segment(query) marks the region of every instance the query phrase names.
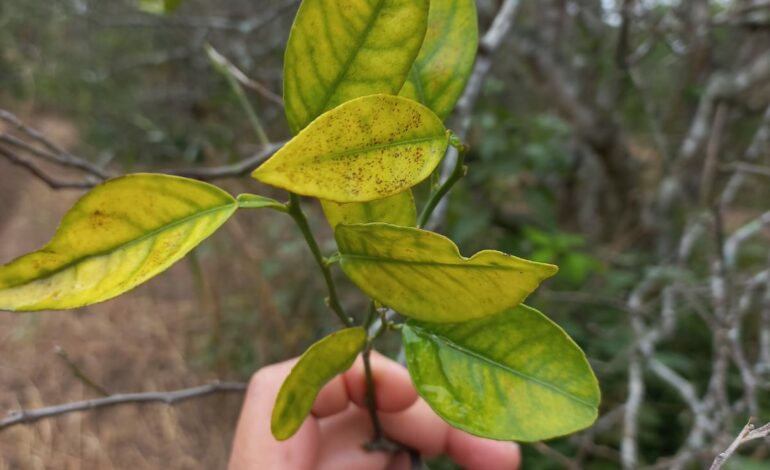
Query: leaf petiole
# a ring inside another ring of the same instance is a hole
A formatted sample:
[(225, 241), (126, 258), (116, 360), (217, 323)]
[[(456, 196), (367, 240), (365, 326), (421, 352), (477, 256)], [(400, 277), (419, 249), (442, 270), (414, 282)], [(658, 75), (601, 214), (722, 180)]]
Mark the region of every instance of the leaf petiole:
[(292, 217), (299, 228), (319, 267), (326, 283), (329, 294), (327, 299), (327, 303), (344, 325), (349, 327), (353, 326), (353, 321), (345, 312), (339, 301), (335, 285), (330, 270), (309, 226), (307, 219), (300, 205), (300, 197), (294, 193), (290, 193), (290, 199), (287, 205), (287, 213)]
[(244, 193), (237, 196), (238, 207), (251, 209), (266, 208), (272, 209), (281, 212), (288, 213), (288, 204), (282, 203), (274, 199), (264, 196)]
[(458, 181), (467, 174), (467, 168), (464, 163), (469, 147), (461, 142), (458, 136), (451, 131), (447, 131), (449, 134), (449, 144), (458, 150), (458, 155), (452, 172), (445, 182), (444, 181), (436, 191), (432, 193), (418, 220), (418, 227), (422, 228), (426, 225), (438, 204), (454, 185)]

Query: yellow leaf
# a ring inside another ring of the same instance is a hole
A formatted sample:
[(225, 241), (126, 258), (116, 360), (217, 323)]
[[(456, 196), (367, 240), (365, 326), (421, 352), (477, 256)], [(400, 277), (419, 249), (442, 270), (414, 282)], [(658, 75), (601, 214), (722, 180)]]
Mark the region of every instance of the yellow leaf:
[(376, 93), (397, 94), (404, 83), (414, 60), (418, 53), (426, 31), (429, 6), (429, 0), (303, 0), (291, 30), (286, 49), (284, 68), (284, 94), (286, 114), (292, 132), (296, 134), (319, 115), (351, 99)]
[(267, 161), (254, 171), (252, 176), (259, 181), (300, 194), (341, 203), (371, 201), (400, 193), (428, 177), (442, 159), (448, 144), (448, 135), (440, 119), (426, 107), (409, 99), (387, 95), (372, 95), (349, 101), (324, 114), (314, 121)]
[(360, 326), (337, 331), (315, 343), (302, 355), (284, 382), (277, 396), (271, 419), (271, 431), (276, 440), (286, 440), (296, 433), (310, 412), (317, 396), (323, 386), (336, 376), (350, 368), (358, 354), (364, 348), (367, 337), (366, 330)]
[(478, 31), (475, 0), (431, 0), (428, 22), (428, 28), (419, 54), (410, 71), (408, 79), (401, 90), (400, 95), (421, 102), (433, 110), (441, 119), (445, 119), (451, 112), (464, 89), (473, 67), (478, 45)]
[(74, 308), (107, 300), (127, 291), (163, 271), (186, 254), (226, 221), (237, 208), (237, 202), (227, 193), (214, 186), (197, 181), (173, 176), (146, 174), (135, 174), (114, 179), (96, 187), (82, 197), (65, 216), (51, 241), (42, 249), (19, 258), (0, 268), (0, 309), (24, 311)]
[(457, 247), (450, 239), (429, 231), (378, 223), (357, 225), (339, 225), (334, 232), (340, 253), (340, 265), (348, 277), (369, 296), (411, 318), (432, 322), (461, 322), (493, 315), (520, 303), (546, 279), (558, 271), (557, 266), (524, 260), (498, 251), (484, 250), (469, 258), (461, 257)]
[(343, 204), (330, 201), (321, 200), (323, 211), (332, 229), (341, 223), (345, 225), (374, 222), (381, 222), (404, 226), (416, 226), (416, 209), (411, 190), (408, 190), (386, 198), (364, 203), (353, 203)]

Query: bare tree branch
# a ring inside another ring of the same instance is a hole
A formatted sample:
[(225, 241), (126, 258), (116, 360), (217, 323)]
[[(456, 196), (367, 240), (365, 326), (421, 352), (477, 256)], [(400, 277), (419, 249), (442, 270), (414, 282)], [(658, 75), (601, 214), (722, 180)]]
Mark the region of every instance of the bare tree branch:
[(205, 168), (177, 169), (173, 169), (161, 170), (160, 173), (180, 176), (207, 181), (242, 176), (251, 172), (262, 163), (268, 159), (284, 145), (284, 142), (278, 142), (269, 144), (259, 152), (247, 158), (229, 165)]
[(8, 417), (0, 421), (0, 431), (21, 424), (28, 424), (44, 419), (70, 413), (90, 410), (124, 404), (135, 403), (163, 403), (169, 405), (194, 398), (201, 397), (217, 393), (243, 393), (246, 389), (248, 384), (231, 382), (215, 382), (205, 385), (168, 392), (148, 392), (117, 394), (102, 398), (74, 402), (36, 409), (10, 411)]
[(740, 446), (747, 442), (757, 439), (764, 438), (770, 435), (770, 423), (766, 424), (758, 429), (754, 429), (754, 425), (748, 422), (727, 449), (717, 455), (709, 469), (712, 470), (720, 470), (724, 464), (735, 452)]
[(699, 104), (689, 130), (680, 148), (680, 159), (685, 161), (692, 160), (702, 146), (708, 136), (709, 123), (716, 108), (716, 104), (719, 100), (735, 96), (746, 91), (759, 84), (764, 83), (770, 76), (770, 53), (765, 53), (754, 60), (749, 64), (738, 70), (730, 73), (715, 74), (709, 82)]
[(60, 180), (49, 175), (43, 170), (27, 159), (19, 156), (0, 147), (0, 155), (9, 160), (10, 162), (22, 167), (46, 184), (52, 189), (56, 190), (65, 189), (87, 189), (92, 187), (96, 184), (88, 181), (70, 181)]
[(45, 150), (38, 149), (18, 139), (4, 134), (0, 134), (1, 141), (7, 144), (20, 148), (59, 165), (67, 167), (71, 167), (92, 175), (101, 179), (108, 179), (110, 175), (97, 166), (83, 158), (77, 157), (71, 154), (55, 144), (39, 131), (25, 124), (13, 114), (6, 110), (0, 108), (0, 120), (4, 121), (12, 126), (35, 142), (42, 145)]

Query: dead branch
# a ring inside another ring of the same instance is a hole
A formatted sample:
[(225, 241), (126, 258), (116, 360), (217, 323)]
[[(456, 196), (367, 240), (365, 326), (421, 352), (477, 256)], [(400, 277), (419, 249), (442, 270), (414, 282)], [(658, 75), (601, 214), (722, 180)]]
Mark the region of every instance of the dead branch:
[(727, 449), (717, 455), (712, 464), (710, 470), (720, 470), (724, 464), (735, 452), (740, 446), (750, 441), (770, 436), (770, 423), (766, 424), (760, 428), (754, 429), (754, 425), (748, 422)]
[(170, 405), (187, 400), (217, 393), (243, 393), (247, 387), (246, 383), (226, 382), (213, 382), (208, 384), (190, 388), (166, 392), (148, 392), (117, 394), (102, 398), (74, 402), (36, 409), (10, 411), (8, 417), (0, 421), (0, 431), (16, 425), (33, 423), (40, 420), (71, 413), (91, 410), (129, 403), (161, 403)]

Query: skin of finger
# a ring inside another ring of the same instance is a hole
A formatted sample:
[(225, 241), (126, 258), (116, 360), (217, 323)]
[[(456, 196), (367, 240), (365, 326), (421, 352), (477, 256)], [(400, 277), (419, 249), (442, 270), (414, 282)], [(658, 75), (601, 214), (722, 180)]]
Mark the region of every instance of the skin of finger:
[(495, 441), (474, 436), (458, 429), (450, 427), (447, 437), (447, 447), (446, 452), (451, 459), (468, 470), (515, 470), (519, 468), (521, 461), (520, 449), (518, 445), (511, 442)]
[(392, 457), (384, 452), (367, 452), (363, 446), (372, 439), (373, 431), (372, 424), (366, 411), (356, 406), (351, 404), (345, 411), (330, 417), (318, 420), (320, 429), (321, 440), (318, 470), (381, 470), (387, 467)]
[(315, 400), (311, 411), (314, 416), (320, 418), (327, 417), (344, 411), (350, 403), (350, 401), (343, 377), (341, 375), (334, 378), (322, 388)]
[(289, 468), (299, 470), (315, 470), (319, 452), (319, 426), (316, 418), (307, 419), (293, 437), (285, 441), (279, 442), (273, 438), (270, 428), (272, 409), (280, 387), (296, 361), (292, 360), (261, 369), (251, 378), (236, 430), (229, 466), (229, 470), (244, 470), (282, 468)]
[(489, 440), (472, 435), (451, 427), (447, 423), (440, 419), (424, 400), (419, 399), (413, 406), (404, 411), (396, 413), (380, 413), (380, 418), (385, 432), (391, 439), (418, 450), (425, 456), (430, 457), (446, 454), (454, 461), (468, 470), (514, 470), (519, 468), (521, 459), (519, 447), (514, 443)]
[(383, 412), (379, 414), (383, 430), (388, 437), (394, 440), (419, 451), (423, 455), (430, 457), (437, 456), (445, 453), (447, 446), (447, 437), (449, 429), (449, 425), (439, 418), (427, 404), (422, 399), (418, 399), (413, 405), (404, 411), (393, 413), (387, 413)]
[(386, 470), (411, 470), (411, 463), (409, 455), (405, 452), (400, 452), (394, 456), (386, 468)]
[[(371, 356), (372, 374), (376, 394), (377, 408), (384, 412), (396, 412), (405, 410), (415, 403), (418, 397), (407, 371), (404, 367), (379, 353), (373, 352)], [(363, 361), (360, 356), (351, 368), (343, 374), (348, 395), (352, 401), (360, 407), (366, 407), (366, 381)]]

